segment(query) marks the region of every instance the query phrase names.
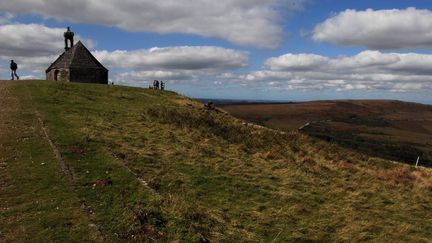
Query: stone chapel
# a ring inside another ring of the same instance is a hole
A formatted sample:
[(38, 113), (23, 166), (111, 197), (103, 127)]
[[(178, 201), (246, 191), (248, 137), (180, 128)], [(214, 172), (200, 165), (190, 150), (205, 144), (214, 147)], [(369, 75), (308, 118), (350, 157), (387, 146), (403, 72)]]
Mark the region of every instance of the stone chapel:
[(91, 53), (79, 40), (74, 46), (74, 32), (70, 31), (69, 26), (64, 34), (65, 40), (65, 50), (49, 67), (46, 71), (46, 79), (50, 80), (71, 82), (90, 83), (108, 84), (108, 71)]

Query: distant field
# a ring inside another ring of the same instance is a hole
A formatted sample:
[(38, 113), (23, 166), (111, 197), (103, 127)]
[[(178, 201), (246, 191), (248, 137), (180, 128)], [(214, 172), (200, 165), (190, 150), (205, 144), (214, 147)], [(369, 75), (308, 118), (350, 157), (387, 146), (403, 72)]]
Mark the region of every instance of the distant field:
[(297, 130), (302, 127), (301, 131), (306, 134), (339, 144), (346, 147), (352, 148), (371, 155), (413, 164), (420, 155), (422, 165), (432, 166), (432, 106), (397, 101), (379, 100), (364, 100), (350, 101), (323, 101), (283, 104), (244, 104), (226, 105), (222, 108), (235, 116), (242, 119), (272, 128), (288, 131)]

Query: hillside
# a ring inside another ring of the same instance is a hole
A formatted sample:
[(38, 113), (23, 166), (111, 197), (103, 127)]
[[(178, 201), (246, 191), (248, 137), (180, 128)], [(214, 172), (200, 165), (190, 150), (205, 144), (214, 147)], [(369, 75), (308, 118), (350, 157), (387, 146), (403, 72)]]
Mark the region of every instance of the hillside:
[(54, 241), (77, 242), (89, 241), (104, 242), (131, 241), (228, 242), (345, 241), (430, 241), (432, 237), (432, 171), (426, 168), (415, 169), (409, 166), (369, 156), (295, 132), (284, 133), (262, 127), (247, 124), (221, 111), (206, 111), (201, 104), (171, 92), (114, 86), (36, 81), (0, 82), (0, 241)]
[(424, 166), (432, 166), (432, 106), (391, 100), (343, 100), (341, 101), (320, 101), (285, 104), (243, 104), (222, 106), (224, 109), (234, 116), (272, 128), (286, 131), (299, 130), (303, 133), (315, 137), (374, 156), (410, 164), (415, 164), (417, 157), (421, 157), (420, 163)]

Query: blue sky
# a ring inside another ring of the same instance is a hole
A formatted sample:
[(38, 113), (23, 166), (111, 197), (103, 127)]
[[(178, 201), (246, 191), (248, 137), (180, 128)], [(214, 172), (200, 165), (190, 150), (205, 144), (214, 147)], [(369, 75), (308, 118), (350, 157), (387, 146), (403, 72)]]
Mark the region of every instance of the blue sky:
[(167, 81), (167, 88), (192, 97), (211, 98), (278, 100), (354, 99), (397, 99), (432, 104), (432, 68), (432, 2), (425, 0), (410, 1), (384, 0), (377, 1), (363, 0), (222, 0), (215, 2), (208, 1), (168, 0), (163, 1), (135, 0), (112, 1), (92, 0), (79, 0), (71, 2), (63, 0), (16, 0), (0, 3), (0, 79), (9, 79), (8, 65), (10, 59), (15, 59), (20, 66), (19, 73), (23, 78), (34, 79), (44, 78), (44, 70), (62, 52), (63, 44), (62, 34), (69, 25), (78, 37), (110, 71), (110, 80), (117, 84), (146, 87), (155, 79)]

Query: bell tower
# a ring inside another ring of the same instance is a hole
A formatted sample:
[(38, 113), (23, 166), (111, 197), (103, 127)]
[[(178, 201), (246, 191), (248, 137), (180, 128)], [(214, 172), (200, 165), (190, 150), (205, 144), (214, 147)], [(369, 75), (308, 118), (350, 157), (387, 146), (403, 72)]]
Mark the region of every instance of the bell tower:
[[(67, 31), (65, 33), (64, 31), (65, 45), (65, 51), (66, 51), (74, 46), (74, 32), (70, 31), (70, 27), (67, 27)], [(68, 45), (68, 40), (70, 43), (70, 48)]]

